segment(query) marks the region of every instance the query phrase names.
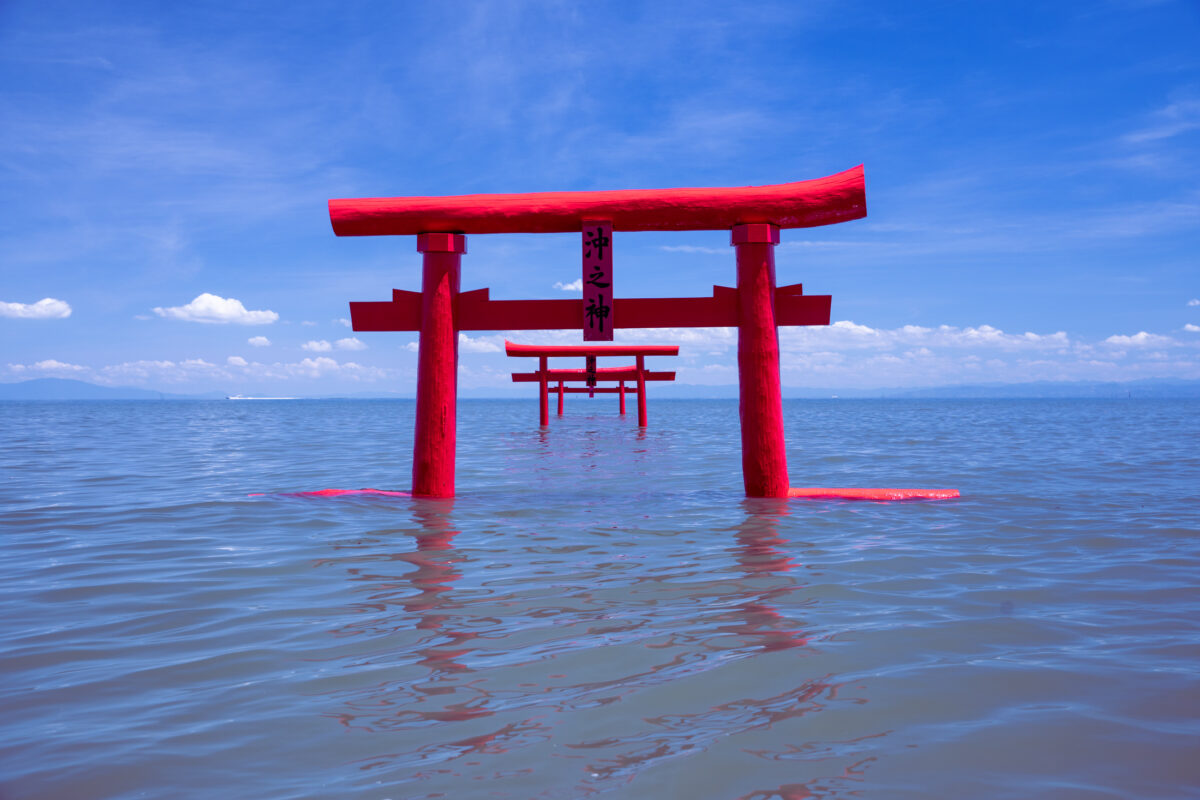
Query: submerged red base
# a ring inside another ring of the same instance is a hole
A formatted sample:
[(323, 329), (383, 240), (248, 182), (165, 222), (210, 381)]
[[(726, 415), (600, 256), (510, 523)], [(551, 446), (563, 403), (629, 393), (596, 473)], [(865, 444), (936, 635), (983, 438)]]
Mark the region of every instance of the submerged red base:
[(793, 487), (788, 490), (788, 497), (816, 499), (856, 499), (881, 501), (919, 499), (951, 499), (961, 497), (957, 489), (932, 489), (872, 488), (829, 488), (809, 487), (797, 488)]
[[(412, 497), (411, 492), (381, 490), (370, 488), (363, 489), (327, 489), (304, 492), (280, 493), (280, 496), (311, 497), (327, 497), (351, 495), (375, 495), (397, 497)], [(266, 496), (262, 493), (255, 493), (248, 496)]]

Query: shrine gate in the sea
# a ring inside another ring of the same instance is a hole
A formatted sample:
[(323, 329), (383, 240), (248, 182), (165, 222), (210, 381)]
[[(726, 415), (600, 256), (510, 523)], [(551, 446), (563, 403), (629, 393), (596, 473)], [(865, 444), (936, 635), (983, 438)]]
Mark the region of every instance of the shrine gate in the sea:
[[(393, 289), (391, 301), (349, 303), (354, 331), (418, 331), (419, 341), (412, 495), (448, 498), (454, 495), (458, 337), (459, 331), (582, 330), (584, 341), (611, 341), (614, 328), (737, 326), (743, 481), (746, 494), (752, 497), (812, 496), (812, 492), (844, 491), (790, 489), (783, 426), (778, 325), (829, 325), (831, 297), (804, 295), (800, 284), (776, 286), (774, 251), (782, 229), (814, 227), (863, 218), (866, 214), (863, 170), (861, 166), (821, 179), (759, 187), (536, 193), (527, 194), (345, 199), (328, 201), (333, 230), (338, 236), (415, 235), (424, 260), (421, 292)], [(619, 231), (676, 231), (729, 229), (736, 254), (736, 284), (734, 288), (714, 286), (710, 297), (666, 298), (620, 298), (613, 295), (613, 233)], [(570, 233), (582, 233), (582, 299), (542, 300), (492, 300), (487, 288), (460, 292), (461, 258), (467, 251), (466, 235), (505, 233)], [(915, 492), (921, 490), (850, 490), (859, 491)]]
[[(675, 372), (657, 372), (646, 369), (645, 360), (647, 356), (678, 356), (679, 347), (671, 345), (641, 345), (600, 347), (592, 345), (574, 346), (545, 346), (518, 344), (506, 341), (506, 354), (511, 357), (535, 357), (539, 359), (538, 370), (532, 373), (512, 373), (513, 382), (537, 382), (539, 386), (539, 422), (543, 427), (549, 423), (549, 391), (557, 391), (557, 415), (562, 416), (564, 412), (564, 395), (568, 393), (618, 393), (620, 415), (626, 414), (626, 382), (631, 382), (637, 397), (638, 426), (647, 427), (646, 383), (654, 381), (675, 381)], [(585, 368), (551, 368), (548, 361), (552, 357), (584, 357)], [(635, 357), (634, 365), (623, 367), (598, 367), (598, 357)], [(599, 382), (616, 382), (617, 386), (600, 386)], [(583, 383), (583, 386), (571, 386), (570, 383)], [(556, 390), (550, 385), (557, 382)]]

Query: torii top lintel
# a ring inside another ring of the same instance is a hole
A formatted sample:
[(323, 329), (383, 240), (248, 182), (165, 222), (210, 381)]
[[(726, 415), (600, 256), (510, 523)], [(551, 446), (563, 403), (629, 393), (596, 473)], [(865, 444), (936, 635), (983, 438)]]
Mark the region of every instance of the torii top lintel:
[(456, 196), (337, 199), (328, 201), (333, 230), (337, 236), (412, 235), (431, 232), (478, 233), (563, 233), (580, 231), (583, 220), (601, 219), (611, 221), (614, 230), (637, 231), (728, 230), (739, 224), (769, 223), (780, 228), (817, 227), (866, 217), (864, 174), (862, 165), (834, 175), (800, 182), (755, 187), (490, 194)]

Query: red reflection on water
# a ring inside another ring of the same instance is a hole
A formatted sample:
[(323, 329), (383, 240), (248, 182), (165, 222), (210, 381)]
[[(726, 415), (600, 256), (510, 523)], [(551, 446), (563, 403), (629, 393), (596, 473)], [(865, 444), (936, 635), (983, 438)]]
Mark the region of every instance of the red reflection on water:
[[(826, 678), (807, 680), (789, 690), (763, 698), (746, 697), (712, 706), (699, 713), (642, 718), (651, 728), (631, 735), (567, 744), (572, 750), (624, 750), (587, 764), (588, 776), (579, 788), (592, 791), (589, 783), (618, 780), (631, 781), (661, 761), (701, 753), (718, 740), (755, 730), (769, 729), (779, 723), (821, 710), (836, 694), (837, 686)], [(739, 588), (740, 602), (726, 613), (732, 621), (715, 629), (736, 636), (744, 643), (737, 649), (746, 654), (773, 653), (805, 646), (810, 638), (771, 602), (795, 590), (798, 584), (792, 574), (799, 565), (786, 551), (790, 542), (779, 534), (780, 521), (791, 513), (785, 499), (744, 501), (745, 517), (734, 529), (734, 546), (728, 548), (745, 576)], [(788, 786), (775, 792), (774, 797), (803, 798), (806, 794), (779, 794), (804, 788)], [(676, 661), (689, 661), (687, 654), (678, 654)], [(679, 646), (673, 641), (653, 647)]]
[[(402, 575), (383, 574), (358, 567), (348, 568), (352, 581), (369, 583), (367, 602), (354, 604), (355, 609), (371, 614), (371, 619), (348, 624), (332, 632), (336, 635), (366, 634), (383, 637), (408, 629), (423, 631), (425, 646), (403, 653), (385, 655), (417, 655), (417, 664), (430, 670), (426, 680), (390, 682), (365, 688), (346, 704), (348, 710), (335, 715), (345, 726), (374, 731), (408, 728), (428, 722), (455, 722), (490, 716), (495, 712), (485, 709), (488, 693), (472, 685), (470, 699), (425, 710), (420, 706), (435, 697), (454, 694), (464, 686), (453, 681), (443, 684), (445, 680), (474, 671), (460, 660), (474, 649), (467, 644), (479, 634), (455, 628), (453, 609), (460, 607), (450, 597), (453, 583), (463, 577), (457, 565), (461, 560), (452, 543), (459, 533), (450, 520), (453, 500), (415, 500), (412, 512), (421, 529), (411, 533), (417, 550), (400, 553), (372, 553), (349, 560), (405, 562), (416, 568)], [(403, 613), (388, 613), (397, 606)]]
[[(748, 579), (760, 579), (793, 571), (797, 565), (794, 559), (780, 548), (790, 543), (778, 533), (779, 521), (790, 513), (786, 500), (782, 498), (745, 500), (747, 516), (737, 529), (736, 535), (737, 547), (731, 548)], [(736, 634), (755, 642), (766, 652), (785, 650), (807, 644), (808, 640), (803, 631), (787, 628), (792, 623), (767, 601), (793, 591), (794, 585), (789, 584), (756, 592), (737, 607), (741, 617), (740, 624), (723, 626), (721, 630)]]
[[(786, 784), (772, 790), (759, 790), (741, 796), (736, 800), (771, 800), (775, 798), (782, 800), (806, 800), (819, 797), (832, 797), (839, 793), (837, 788), (829, 786), (831, 782), (844, 780), (862, 782), (867, 764), (875, 761), (876, 757), (870, 757), (850, 765), (845, 768), (841, 776), (818, 778), (802, 784)], [(851, 790), (846, 794), (859, 795), (858, 791)]]
[(770, 800), (775, 797), (781, 800), (805, 800), (816, 797), (804, 784), (787, 784), (773, 790), (761, 790), (740, 796), (737, 800)]
[(653, 727), (646, 732), (632, 736), (570, 745), (574, 748), (601, 748), (634, 745), (629, 751), (591, 763), (587, 768), (593, 779), (608, 780), (619, 777), (632, 778), (659, 761), (704, 751), (716, 741), (754, 730), (769, 729), (781, 722), (821, 710), (836, 694), (837, 685), (822, 679), (807, 681), (790, 690), (764, 698), (744, 698), (716, 705), (703, 712), (692, 714), (664, 715), (643, 719)]
[(750, 576), (793, 571), (796, 565), (795, 559), (777, 549), (789, 542), (778, 534), (779, 521), (790, 514), (786, 501), (778, 498), (753, 500), (755, 508), (738, 527), (736, 537), (738, 546), (734, 551), (743, 570)]
[[(453, 502), (436, 501), (418, 501), (413, 515), (424, 529), (416, 538), (416, 551), (399, 556), (417, 568), (403, 578), (420, 593), (404, 599), (400, 604), (406, 611), (421, 615), (415, 624), (416, 629), (435, 632), (450, 640), (446, 643), (421, 649), (417, 652), (422, 656), (420, 663), (435, 674), (450, 672), (470, 672), (469, 668), (457, 660), (474, 649), (461, 646), (478, 636), (474, 632), (450, 630), (446, 625), (449, 615), (442, 612), (450, 607), (446, 596), (454, 582), (463, 576), (457, 569), (453, 539), (461, 532), (453, 528), (449, 516)], [(463, 710), (448, 717), (438, 716), (433, 719), (467, 719), (486, 714), (480, 712)]]
[[(414, 750), (380, 754), (357, 762), (360, 770), (369, 770), (384, 767), (394, 767), (398, 761), (412, 764), (445, 762), (472, 755), (490, 755), (503, 754), (539, 741), (549, 740), (550, 727), (532, 720), (523, 720), (510, 723), (490, 733), (446, 742), (430, 742)], [(411, 776), (418, 779), (429, 777), (427, 773), (417, 772)], [(511, 774), (532, 774), (532, 769), (515, 771)]]

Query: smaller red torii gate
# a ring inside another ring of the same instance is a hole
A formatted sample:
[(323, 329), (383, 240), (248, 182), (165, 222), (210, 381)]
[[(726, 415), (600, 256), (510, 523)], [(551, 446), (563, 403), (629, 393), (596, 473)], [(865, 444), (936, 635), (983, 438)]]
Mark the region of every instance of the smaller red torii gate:
[[(533, 373), (512, 373), (513, 382), (539, 382), (540, 425), (547, 426), (549, 421), (549, 382), (557, 381), (558, 415), (563, 416), (564, 393), (618, 393), (620, 398), (620, 413), (625, 414), (625, 381), (634, 381), (638, 400), (638, 426), (647, 426), (646, 381), (675, 381), (675, 372), (653, 372), (645, 369), (645, 357), (653, 355), (677, 356), (680, 348), (676, 345), (588, 346), (544, 346), (518, 344), (505, 341), (506, 354), (511, 357), (539, 357), (539, 369)], [(582, 357), (586, 359), (585, 369), (549, 369), (548, 362), (549, 357)], [(597, 357), (632, 356), (636, 359), (634, 366), (598, 368), (596, 364)], [(600, 381), (618, 381), (618, 386), (600, 388), (596, 384)], [(565, 387), (565, 382), (586, 382), (585, 387)]]

